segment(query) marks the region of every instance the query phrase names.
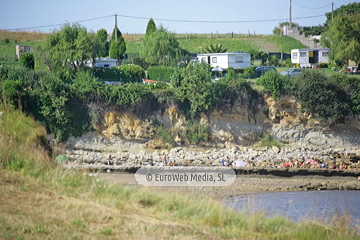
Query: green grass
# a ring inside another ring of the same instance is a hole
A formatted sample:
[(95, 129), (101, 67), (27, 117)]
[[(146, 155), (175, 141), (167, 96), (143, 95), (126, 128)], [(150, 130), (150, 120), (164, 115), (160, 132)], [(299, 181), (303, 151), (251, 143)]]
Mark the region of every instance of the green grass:
[(259, 142), (262, 147), (266, 147), (270, 148), (274, 146), (279, 148), (280, 149), (281, 149), (282, 145), (274, 139), (272, 138), (270, 134), (264, 133), (261, 137)]
[(268, 40), (278, 45), (279, 46), (279, 50), (284, 52), (285, 53), (290, 53), (292, 49), (296, 49), (309, 48), (303, 44), (299, 41), (295, 39), (288, 36), (270, 36)]

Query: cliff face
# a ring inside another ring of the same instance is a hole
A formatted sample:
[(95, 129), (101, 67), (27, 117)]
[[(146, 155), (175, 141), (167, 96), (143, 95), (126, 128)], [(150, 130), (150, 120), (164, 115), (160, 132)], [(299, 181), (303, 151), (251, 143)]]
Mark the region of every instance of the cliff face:
[[(269, 96), (250, 109), (248, 106), (244, 106), (239, 102), (235, 102), (232, 106), (215, 109), (201, 115), (200, 121), (207, 124), (212, 131), (212, 138), (218, 142), (232, 142), (243, 145), (247, 145), (256, 142), (260, 134), (266, 131), (270, 133), (274, 138), (281, 142), (288, 143), (308, 143), (316, 145), (341, 145), (360, 144), (360, 122), (354, 120), (348, 121), (344, 124), (337, 125), (331, 128), (324, 128), (315, 120), (309, 115), (301, 111), (301, 106), (293, 96), (283, 96), (278, 102)], [(184, 127), (186, 123), (186, 119), (184, 115), (180, 113), (176, 107), (171, 107), (163, 111), (159, 111), (155, 112), (145, 120), (141, 120), (136, 116), (130, 113), (112, 112), (108, 112), (103, 118), (101, 125), (96, 127), (107, 137), (115, 136), (126, 139), (144, 139), (149, 140), (153, 138), (155, 129), (153, 123), (156, 122), (168, 128), (180, 128)]]

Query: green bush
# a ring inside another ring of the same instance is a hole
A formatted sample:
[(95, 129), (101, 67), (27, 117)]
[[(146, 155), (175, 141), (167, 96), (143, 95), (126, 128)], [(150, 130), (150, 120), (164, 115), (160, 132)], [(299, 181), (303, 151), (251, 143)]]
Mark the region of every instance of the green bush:
[(169, 82), (176, 69), (175, 67), (161, 66), (152, 66), (148, 68), (148, 78), (152, 80), (162, 81)]
[(241, 75), (241, 77), (246, 78), (253, 78), (255, 74), (255, 67), (253, 66), (249, 66), (251, 67), (244, 68), (244, 70), (242, 71), (244, 71)]
[(271, 55), (268, 61), (268, 65), (271, 66), (278, 66), (279, 64), (279, 60), (276, 55), (272, 55), (272, 57)]
[(293, 65), (292, 61), (291, 63), (291, 58), (289, 58), (285, 60), (285, 65), (288, 67), (292, 67)]
[(155, 128), (155, 133), (154, 138), (162, 140), (162, 142), (166, 143), (173, 144), (173, 139), (171, 135), (171, 133), (168, 129), (161, 125), (157, 125)]
[(29, 53), (28, 52), (21, 54), (20, 59), (20, 61), (22, 65), (23, 66), (29, 69), (34, 69), (35, 63), (35, 61), (33, 53)]
[(319, 63), (320, 68), (328, 68), (329, 64), (330, 63)]
[(272, 33), (274, 34), (272, 35), (280, 36), (281, 31), (279, 27), (276, 27), (274, 28)]
[(282, 145), (274, 139), (273, 139), (271, 135), (267, 133), (262, 133), (264, 134), (261, 134), (260, 138), (260, 142), (262, 147), (266, 147), (270, 148), (274, 146), (279, 147), (277, 148), (281, 149)]
[(350, 113), (350, 101), (349, 97), (343, 89), (340, 84), (333, 80), (328, 78), (324, 75), (317, 72), (308, 71), (305, 72), (295, 80), (296, 88), (296, 93), (300, 100), (302, 108), (315, 116), (318, 116), (323, 123), (331, 124), (335, 123), (340, 122)]
[(94, 67), (93, 69), (93, 73), (95, 77), (99, 78), (101, 80), (107, 80), (120, 81), (120, 79), (125, 77), (125, 75), (120, 69), (116, 67), (110, 68), (98, 67)]
[(259, 78), (256, 83), (257, 84), (264, 86), (264, 90), (270, 92), (275, 100), (279, 99), (278, 95), (284, 90), (289, 89), (291, 88), (290, 84), (290, 80), (285, 76), (280, 75), (280, 74), (275, 71), (267, 71), (264, 75)]
[(132, 63), (136, 65), (140, 66), (144, 69), (147, 70), (149, 66), (148, 65), (144, 60), (138, 57), (134, 57), (133, 59), (132, 57)]
[(4, 41), (6, 43), (10, 43), (10, 40), (7, 38), (5, 38)]
[(145, 70), (140, 66), (133, 64), (129, 64), (131, 65), (125, 65), (120, 67), (120, 69), (126, 77), (131, 78), (144, 78), (145, 76)]
[(145, 85), (137, 83), (132, 83), (134, 84), (126, 84), (121, 86), (115, 85), (107, 85), (105, 89), (107, 102), (110, 103), (120, 105), (133, 105), (146, 98), (150, 93), (150, 91)]
[(5, 80), (1, 82), (1, 93), (3, 102), (17, 107), (20, 103), (21, 105), (21, 98), (23, 87), (22, 82), (19, 80), (13, 81), (15, 80)]
[(204, 124), (197, 122), (191, 122), (191, 121), (187, 123), (186, 128), (186, 137), (187, 141), (191, 144), (197, 144), (201, 142), (207, 142), (210, 140), (211, 132), (210, 128)]

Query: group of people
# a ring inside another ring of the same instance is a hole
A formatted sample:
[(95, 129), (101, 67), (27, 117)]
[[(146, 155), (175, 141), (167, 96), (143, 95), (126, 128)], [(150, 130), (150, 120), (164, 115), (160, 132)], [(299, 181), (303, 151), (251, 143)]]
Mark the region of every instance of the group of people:
[(157, 166), (172, 166), (174, 165), (172, 161), (170, 161), (165, 153), (163, 155), (158, 162), (154, 162), (154, 165)]
[(284, 164), (283, 163), (284, 167), (288, 167), (293, 168), (291, 167), (300, 168), (318, 168), (337, 169), (346, 169), (348, 168), (347, 165), (343, 164), (345, 165), (338, 166), (334, 164), (330, 165), (327, 165), (311, 158), (308, 159), (304, 161), (294, 160), (292, 158), (288, 158), (290, 159), (285, 163)]

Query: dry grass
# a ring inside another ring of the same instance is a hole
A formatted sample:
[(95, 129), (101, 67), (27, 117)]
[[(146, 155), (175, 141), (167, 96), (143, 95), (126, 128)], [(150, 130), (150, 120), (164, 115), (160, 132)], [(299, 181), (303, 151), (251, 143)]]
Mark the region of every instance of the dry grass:
[[(37, 125), (34, 121), (18, 112), (5, 108), (4, 113), (1, 117), (0, 132), (2, 141), (0, 151), (0, 159), (2, 163), (0, 169), (0, 239), (182, 239), (340, 239), (359, 239), (354, 230), (347, 227), (346, 221), (341, 221), (341, 224), (334, 224), (330, 227), (316, 222), (308, 222), (296, 224), (281, 217), (269, 219), (260, 214), (240, 214), (225, 208), (221, 204), (210, 199), (189, 197), (172, 194), (159, 193), (148, 188), (128, 187), (118, 184), (114, 185), (91, 176), (86, 172), (68, 171), (52, 165), (42, 151), (31, 151), (32, 144), (42, 134)], [(4, 165), (4, 156), (8, 157)], [(15, 129), (17, 134), (12, 134)]]
[(172, 236), (171, 239), (219, 239), (219, 237), (205, 233), (185, 225), (171, 221), (159, 219), (148, 214), (129, 210), (125, 211), (110, 207), (96, 202), (83, 200), (66, 196), (47, 189), (43, 183), (30, 177), (23, 176), (17, 173), (0, 170), (0, 212), (2, 213), (0, 219), (0, 238), (5, 238), (14, 239), (18, 237), (29, 239), (78, 239), (101, 238), (114, 239), (118, 238), (137, 239), (151, 239), (162, 238), (162, 236)]
[(4, 42), (5, 39), (9, 39), (11, 41), (9, 42), (14, 42), (15, 40), (19, 42), (41, 42), (45, 41), (45, 39), (49, 34), (44, 33), (37, 31), (27, 32), (29, 31), (8, 31), (0, 30), (0, 42)]

